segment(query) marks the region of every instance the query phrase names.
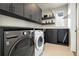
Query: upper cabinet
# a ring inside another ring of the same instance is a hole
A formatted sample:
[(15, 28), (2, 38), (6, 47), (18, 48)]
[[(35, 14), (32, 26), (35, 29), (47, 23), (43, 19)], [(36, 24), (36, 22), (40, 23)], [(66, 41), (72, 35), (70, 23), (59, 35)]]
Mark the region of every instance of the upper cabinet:
[[(14, 15), (15, 18), (17, 16), (18, 19), (18, 15), (20, 17), (20, 20), (22, 17), (23, 19), (28, 20), (33, 22), (41, 23), (42, 20), (42, 11), (37, 4), (34, 4), (34, 3), (0, 3), (0, 9), (3, 10), (4, 13), (3, 14), (5, 13), (5, 15), (8, 14), (10, 16), (10, 15), (13, 16)], [(7, 11), (9, 11), (7, 12)], [(5, 12), (6, 12), (6, 13)], [(9, 14), (10, 13), (10, 14)]]
[(21, 3), (0, 3), (0, 9), (13, 13), (17, 15), (23, 16), (23, 4)]
[(18, 15), (23, 16), (24, 12), (23, 9), (24, 11), (23, 4), (24, 3), (13, 3), (14, 11), (12, 12)]
[(32, 5), (28, 3), (25, 3), (24, 6), (24, 17), (28, 17), (26, 18), (32, 19)]
[(41, 22), (42, 20), (42, 11), (37, 4), (33, 4), (32, 7), (32, 15), (33, 15), (32, 19), (36, 21)]
[(42, 18), (42, 10), (36, 5), (38, 4), (29, 3), (31, 4), (28, 3), (26, 4), (24, 4), (24, 17), (26, 17), (37, 22), (41, 22)]
[(10, 3), (0, 3), (0, 9), (7, 11), (9, 11)]

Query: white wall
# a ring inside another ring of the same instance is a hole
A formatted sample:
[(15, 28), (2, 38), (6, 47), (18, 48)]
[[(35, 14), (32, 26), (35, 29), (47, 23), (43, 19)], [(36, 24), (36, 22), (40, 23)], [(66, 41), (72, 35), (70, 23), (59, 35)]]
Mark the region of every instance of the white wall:
[(68, 18), (70, 19), (68, 19), (70, 26), (70, 43), (71, 51), (77, 52), (76, 51), (76, 31), (75, 33), (76, 27), (76, 4), (74, 3), (70, 3), (68, 6), (68, 10), (70, 10), (70, 12)]
[[(55, 17), (56, 18), (51, 20), (54, 20), (55, 24), (47, 25), (43, 25), (43, 28), (47, 28), (45, 27), (50, 28), (57, 27), (60, 28), (58, 27), (62, 28), (66, 28), (64, 27), (68, 28), (68, 18), (65, 18), (62, 22), (61, 19), (57, 18), (56, 16), (58, 12), (63, 11), (64, 11), (64, 15), (65, 17), (68, 13), (68, 5), (66, 5), (61, 7), (53, 9), (52, 10), (53, 14), (54, 12)], [(45, 14), (46, 10), (45, 12), (44, 11), (41, 13)], [(60, 25), (64, 23), (64, 26)], [(51, 11), (49, 10), (47, 10), (47, 11)], [(52, 19), (47, 19), (50, 20)], [(50, 12), (48, 12), (48, 13), (49, 13)]]
[(66, 24), (68, 20), (68, 18), (63, 19), (59, 18), (57, 13), (63, 11), (64, 12), (64, 16), (66, 16), (68, 13), (68, 5), (64, 6), (63, 6), (59, 8), (54, 9), (53, 12), (55, 13), (56, 21), (56, 26), (62, 26), (67, 27), (69, 25)]
[(20, 19), (15, 18), (3, 15), (0, 15), (0, 26), (7, 26), (11, 27), (9, 26), (13, 27), (11, 26), (16, 27), (26, 27), (29, 28), (27, 27), (32, 28), (39, 28), (41, 25), (31, 22), (22, 20)]

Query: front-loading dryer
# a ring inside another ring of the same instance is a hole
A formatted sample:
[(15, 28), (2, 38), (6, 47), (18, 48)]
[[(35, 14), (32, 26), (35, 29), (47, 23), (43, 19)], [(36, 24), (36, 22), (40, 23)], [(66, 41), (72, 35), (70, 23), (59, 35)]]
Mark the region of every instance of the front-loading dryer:
[(7, 56), (31, 56), (35, 55), (34, 48), (34, 44), (33, 33), (29, 30), (22, 30), (18, 31), (4, 31), (4, 55)]
[(42, 55), (44, 46), (44, 34), (42, 30), (35, 30), (34, 35), (35, 35), (34, 39), (35, 45), (35, 56), (39, 56)]

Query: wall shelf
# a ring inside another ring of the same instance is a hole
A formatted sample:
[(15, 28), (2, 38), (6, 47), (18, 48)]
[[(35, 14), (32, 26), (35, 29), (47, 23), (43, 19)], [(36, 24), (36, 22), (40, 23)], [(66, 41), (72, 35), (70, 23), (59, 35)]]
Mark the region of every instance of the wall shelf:
[(48, 25), (55, 24), (55, 22), (51, 23), (42, 23), (42, 25)]
[(42, 17), (42, 20), (53, 19), (56, 17), (45, 17), (47, 18)]

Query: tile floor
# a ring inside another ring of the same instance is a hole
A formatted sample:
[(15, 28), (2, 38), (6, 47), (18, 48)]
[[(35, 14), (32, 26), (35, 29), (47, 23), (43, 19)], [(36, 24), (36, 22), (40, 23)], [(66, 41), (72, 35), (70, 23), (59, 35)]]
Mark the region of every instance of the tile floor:
[(74, 56), (74, 55), (70, 50), (68, 46), (60, 45), (48, 43), (45, 43), (44, 48), (43, 56)]

